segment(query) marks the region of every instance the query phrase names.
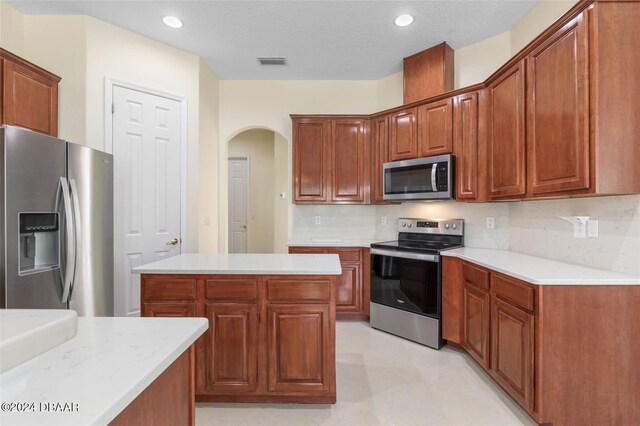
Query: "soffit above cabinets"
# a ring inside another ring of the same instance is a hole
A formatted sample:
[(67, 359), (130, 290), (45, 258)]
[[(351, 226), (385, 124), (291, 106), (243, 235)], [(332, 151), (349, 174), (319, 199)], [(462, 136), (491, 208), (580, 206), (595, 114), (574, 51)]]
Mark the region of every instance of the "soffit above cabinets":
[[(77, 1), (8, 0), (8, 3), (27, 14), (56, 15), (88, 15), (151, 38), (201, 56), (221, 79), (352, 80), (379, 79), (402, 69), (402, 58), (445, 41), (455, 50), (508, 30), (532, 8), (536, 0), (386, 1), (311, 1), (307, 0), (239, 1)], [(288, 65), (280, 67), (263, 67), (258, 64), (257, 57), (286, 57)], [(179, 29), (172, 29), (162, 24), (162, 17), (169, 15), (179, 17), (185, 25)], [(416, 18), (412, 25), (402, 28), (395, 25), (394, 18), (406, 12)]]

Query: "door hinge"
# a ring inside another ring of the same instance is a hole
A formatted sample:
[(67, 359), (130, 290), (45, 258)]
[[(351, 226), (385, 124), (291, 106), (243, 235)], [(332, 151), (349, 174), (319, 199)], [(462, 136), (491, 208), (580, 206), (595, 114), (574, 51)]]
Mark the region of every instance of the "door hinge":
[(111, 109), (112, 114), (116, 113), (115, 112), (115, 104), (113, 103), (112, 102)]

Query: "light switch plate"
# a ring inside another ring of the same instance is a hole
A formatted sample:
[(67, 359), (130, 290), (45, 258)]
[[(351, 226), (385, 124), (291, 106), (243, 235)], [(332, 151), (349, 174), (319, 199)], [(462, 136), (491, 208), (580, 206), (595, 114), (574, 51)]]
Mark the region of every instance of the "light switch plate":
[(599, 221), (597, 220), (589, 220), (587, 226), (587, 236), (591, 238), (597, 238), (599, 235)]
[(487, 217), (486, 220), (486, 227), (489, 229), (495, 229), (495, 217)]
[(320, 225), (321, 223), (321, 216), (315, 216), (315, 223), (316, 225)]

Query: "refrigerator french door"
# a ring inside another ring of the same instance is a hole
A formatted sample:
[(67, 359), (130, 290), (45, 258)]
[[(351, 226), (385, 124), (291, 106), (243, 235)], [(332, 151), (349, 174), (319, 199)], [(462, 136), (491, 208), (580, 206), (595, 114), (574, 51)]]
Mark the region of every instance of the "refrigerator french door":
[(2, 249), (0, 301), (3, 308), (26, 308), (73, 309), (83, 316), (113, 316), (113, 266), (112, 157), (107, 154), (38, 133), (10, 126), (0, 127), (2, 178), (2, 241)]

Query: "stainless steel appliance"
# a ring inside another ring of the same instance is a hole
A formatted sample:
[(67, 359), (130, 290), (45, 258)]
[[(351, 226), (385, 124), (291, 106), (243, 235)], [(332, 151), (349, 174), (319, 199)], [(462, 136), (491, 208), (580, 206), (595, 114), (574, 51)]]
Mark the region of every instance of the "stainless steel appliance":
[(112, 155), (17, 127), (1, 126), (0, 131), (0, 174), (2, 193), (0, 200), (0, 231), (3, 243), (0, 249), (0, 306), (6, 308), (70, 308), (85, 316), (113, 316), (113, 180)]
[(375, 243), (371, 245), (371, 288), (370, 320), (373, 327), (417, 342), (438, 349), (443, 345), (440, 320), (441, 308), (441, 287), (442, 277), (440, 252), (462, 246), (464, 241), (464, 221), (460, 219), (439, 220), (435, 219), (398, 219), (399, 235), (397, 241)]
[(386, 163), (383, 164), (383, 200), (407, 201), (452, 199), (454, 195), (454, 157), (448, 154), (444, 155)]

